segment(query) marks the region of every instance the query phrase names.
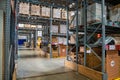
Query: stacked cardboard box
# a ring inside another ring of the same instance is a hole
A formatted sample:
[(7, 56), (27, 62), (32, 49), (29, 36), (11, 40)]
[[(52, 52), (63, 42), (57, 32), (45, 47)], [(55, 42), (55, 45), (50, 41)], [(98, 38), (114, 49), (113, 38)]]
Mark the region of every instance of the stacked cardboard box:
[(30, 4), (28, 3), (22, 3), (22, 1), (19, 5), (19, 14), (25, 14), (29, 15), (30, 13)]
[(18, 24), (18, 28), (19, 27), (23, 28), (24, 26), (24, 24)]
[(108, 75), (108, 80), (112, 80), (119, 77), (119, 60), (118, 51), (107, 51), (106, 54), (107, 52), (106, 61), (106, 71)]
[(61, 18), (61, 10), (59, 9), (53, 8), (53, 18)]
[(60, 57), (65, 57), (66, 55), (66, 46), (64, 45), (59, 45), (60, 53)]
[(75, 44), (76, 42), (76, 34), (74, 34), (70, 36), (70, 42), (71, 44)]
[(120, 37), (114, 37), (115, 39), (115, 45), (120, 45)]
[(36, 28), (36, 25), (31, 25), (31, 28)]
[[(95, 3), (93, 4), (88, 6), (87, 9), (87, 21), (88, 23), (95, 22), (101, 22), (102, 15), (101, 4), (97, 3)], [(105, 15), (104, 15), (106, 18), (106, 6), (105, 9)]]
[[(76, 12), (72, 12), (70, 14), (71, 17), (70, 17), (70, 21), (73, 19), (73, 21), (72, 24), (70, 25), (70, 28), (75, 28), (77, 25), (76, 22), (77, 22), (75, 14), (76, 14)], [(82, 18), (81, 10), (79, 10), (79, 12), (78, 12), (78, 25), (82, 25), (82, 20), (81, 20)], [(75, 16), (75, 17), (74, 16)], [(73, 19), (74, 18), (74, 19)]]
[[(86, 64), (87, 66), (96, 70), (101, 71), (101, 66), (97, 66), (101, 64), (101, 61), (96, 57), (98, 56), (94, 56), (96, 55), (91, 51), (89, 54), (87, 51), (87, 59), (86, 57), (87, 61)], [(101, 48), (95, 47), (91, 49), (95, 50), (93, 51), (97, 53), (96, 54), (100, 57), (101, 57)]]
[(48, 17), (50, 17), (50, 8), (48, 7), (42, 6), (41, 9), (41, 16)]
[(66, 38), (58, 37), (58, 42), (59, 44), (63, 44), (66, 45), (67, 43), (67, 39)]
[(57, 25), (53, 25), (51, 28), (51, 32), (54, 33), (58, 33), (59, 31), (59, 26)]
[(31, 8), (31, 15), (41, 16), (40, 15), (40, 6), (38, 5), (33, 5), (32, 3)]
[(110, 19), (113, 21), (120, 21), (120, 4), (119, 4), (115, 6), (111, 9), (110, 15)]
[(66, 25), (60, 25), (60, 33), (62, 33), (66, 34), (67, 30), (67, 29)]
[(61, 18), (63, 19), (67, 19), (67, 11), (63, 9), (61, 11)]
[(52, 37), (52, 43), (58, 43), (58, 38), (56, 37)]
[(30, 28), (32, 26), (29, 24), (24, 24), (25, 29), (26, 28)]
[(58, 57), (59, 55), (59, 50), (58, 46), (54, 45), (52, 47), (52, 56), (54, 57)]

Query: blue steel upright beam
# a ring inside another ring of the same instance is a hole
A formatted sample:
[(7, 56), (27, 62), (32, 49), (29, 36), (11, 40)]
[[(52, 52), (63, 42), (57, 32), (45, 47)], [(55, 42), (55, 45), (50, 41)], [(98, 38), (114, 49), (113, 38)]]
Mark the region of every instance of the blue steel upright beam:
[(52, 58), (52, 26), (53, 14), (53, 5), (51, 5), (50, 10), (50, 58)]
[(84, 66), (86, 66), (86, 59), (87, 47), (87, 0), (84, 0), (84, 11), (83, 9), (84, 14), (83, 12), (84, 18)]
[(4, 35), (4, 53), (5, 51), (4, 57), (5, 61), (3, 62), (5, 63), (4, 66), (5, 66), (4, 71), (4, 80), (9, 80), (10, 78), (10, 74), (9, 70), (10, 72), (9, 67), (11, 66), (7, 64), (9, 64), (8, 58), (9, 60), (9, 56), (10, 44), (10, 21), (11, 23), (10, 19), (11, 13), (11, 9), (10, 0), (5, 0), (6, 7), (5, 14), (6, 12), (5, 17), (5, 22)]
[(105, 70), (105, 24), (106, 20), (105, 9), (105, 0), (102, 0), (102, 7), (101, 5), (102, 12), (101, 10), (102, 14), (102, 17), (101, 15), (102, 19), (102, 70), (103, 76), (103, 80), (107, 80), (107, 76)]
[(79, 28), (78, 23), (78, 0), (76, 2), (76, 64), (77, 62), (76, 67), (77, 72), (78, 70), (78, 64), (77, 66), (78, 62), (78, 50), (79, 46), (78, 35), (78, 26)]
[(68, 61), (68, 53), (69, 51), (68, 52), (69, 40), (69, 14), (68, 7), (66, 7), (67, 13), (67, 18), (66, 25), (67, 31), (66, 36), (67, 42), (66, 55), (67, 57), (66, 57)]

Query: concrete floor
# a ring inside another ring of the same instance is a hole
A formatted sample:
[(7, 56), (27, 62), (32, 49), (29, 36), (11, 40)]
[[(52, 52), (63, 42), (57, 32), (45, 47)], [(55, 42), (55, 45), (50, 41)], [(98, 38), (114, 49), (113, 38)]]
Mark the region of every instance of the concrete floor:
[(75, 72), (66, 72), (68, 73), (57, 74), (44, 76), (38, 77), (33, 77), (29, 78), (19, 79), (17, 80), (89, 80), (89, 79)]
[(27, 57), (19, 57), (17, 67), (17, 79), (20, 80), (89, 80), (81, 75), (77, 74), (70, 69), (64, 67), (64, 64), (65, 58), (58, 58), (50, 59), (37, 57), (34, 55), (39, 55), (35, 52), (37, 51), (27, 50), (20, 50), (19, 53), (18, 57), (19, 56), (26, 56), (27, 54)]

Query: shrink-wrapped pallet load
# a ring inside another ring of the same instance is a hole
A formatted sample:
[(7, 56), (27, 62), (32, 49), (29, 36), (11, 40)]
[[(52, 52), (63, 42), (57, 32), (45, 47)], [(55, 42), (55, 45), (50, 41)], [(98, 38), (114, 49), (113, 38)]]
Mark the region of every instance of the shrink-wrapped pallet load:
[(40, 6), (38, 5), (33, 5), (32, 3), (31, 8), (31, 15), (40, 16)]
[(30, 13), (30, 5), (31, 4), (27, 3), (20, 2), (19, 5), (19, 14), (24, 14), (29, 15)]
[(61, 10), (59, 9), (53, 8), (53, 18), (61, 18)]

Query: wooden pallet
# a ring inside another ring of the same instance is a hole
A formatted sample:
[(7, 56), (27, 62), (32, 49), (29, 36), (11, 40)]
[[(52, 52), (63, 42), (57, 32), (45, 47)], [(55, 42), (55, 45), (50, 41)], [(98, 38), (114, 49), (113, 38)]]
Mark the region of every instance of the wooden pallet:
[(102, 22), (99, 20), (93, 20), (86, 23), (91, 24), (99, 22)]

